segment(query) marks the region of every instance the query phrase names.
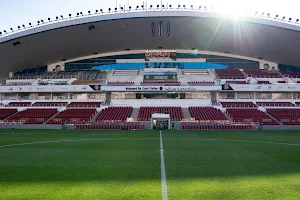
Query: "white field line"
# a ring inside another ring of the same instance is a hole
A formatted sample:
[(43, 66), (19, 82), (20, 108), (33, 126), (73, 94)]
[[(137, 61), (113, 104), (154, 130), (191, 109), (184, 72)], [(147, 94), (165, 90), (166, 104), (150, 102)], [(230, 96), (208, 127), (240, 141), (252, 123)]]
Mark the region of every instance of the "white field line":
[[(92, 141), (101, 141), (120, 140), (156, 140), (159, 138), (88, 138), (84, 139), (69, 139), (63, 140), (43, 141), (35, 142), (21, 143), (13, 144), (1, 145), (0, 148), (29, 145), (40, 144), (54, 143), (73, 142)], [(208, 138), (204, 139), (206, 138), (200, 139), (202, 138), (163, 138), (166, 140), (191, 140), (210, 141), (215, 141), (234, 142), (254, 143), (269, 144), (277, 145), (292, 146), (300, 146), (300, 144), (287, 143), (273, 142), (261, 141), (241, 140), (218, 139)]]
[(160, 130), (160, 149), (161, 165), (161, 176), (162, 192), (162, 200), (168, 200), (168, 195), (166, 179), (165, 165), (164, 158), (164, 154), (163, 145), (162, 134)]
[(35, 142), (21, 143), (15, 144), (1, 145), (0, 148), (10, 147), (19, 146), (29, 145), (40, 144), (55, 143), (72, 142), (92, 141), (102, 141), (119, 140), (152, 140), (156, 140), (159, 138), (88, 138), (86, 139), (70, 139), (62, 140), (44, 141)]
[(238, 140), (222, 139), (205, 138), (201, 139), (203, 138), (164, 138), (166, 139), (170, 139), (174, 140), (178, 139), (183, 140), (192, 140), (209, 141), (217, 141), (232, 142), (236, 142), (253, 143), (270, 144), (278, 145), (293, 146), (300, 146), (300, 144), (287, 143), (275, 142), (259, 141), (243, 140)]

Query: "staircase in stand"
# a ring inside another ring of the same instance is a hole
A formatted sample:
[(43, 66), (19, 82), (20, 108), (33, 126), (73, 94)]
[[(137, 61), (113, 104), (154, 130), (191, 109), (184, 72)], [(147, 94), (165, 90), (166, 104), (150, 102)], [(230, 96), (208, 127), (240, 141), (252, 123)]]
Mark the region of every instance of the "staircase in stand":
[(266, 111), (265, 114), (267, 115), (278, 123), (278, 124), (283, 125), (283, 123), (281, 122), (276, 118), (272, 115)]
[(57, 116), (60, 112), (58, 110), (56, 113), (44, 121), (44, 124), (46, 124), (51, 120)]
[(229, 115), (228, 115), (226, 111), (225, 110), (224, 114), (227, 119), (231, 122), (233, 122), (233, 121)]
[(134, 118), (132, 119), (137, 120), (139, 111), (139, 108), (133, 108), (133, 109), (131, 113), (130, 118)]
[(192, 118), (191, 114), (190, 113), (189, 108), (182, 108), (182, 112), (183, 112), (184, 119), (188, 119)]

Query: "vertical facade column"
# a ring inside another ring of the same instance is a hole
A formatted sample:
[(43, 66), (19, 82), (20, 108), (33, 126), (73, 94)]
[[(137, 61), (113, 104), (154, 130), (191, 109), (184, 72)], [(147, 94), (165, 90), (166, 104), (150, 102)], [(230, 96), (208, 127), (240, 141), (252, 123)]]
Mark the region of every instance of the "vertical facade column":
[(211, 93), (210, 97), (211, 95), (211, 100), (212, 104), (216, 103), (218, 101), (217, 92), (211, 92), (210, 95)]
[(111, 102), (111, 94), (112, 96), (111, 92), (106, 92), (105, 95), (105, 101), (110, 104)]

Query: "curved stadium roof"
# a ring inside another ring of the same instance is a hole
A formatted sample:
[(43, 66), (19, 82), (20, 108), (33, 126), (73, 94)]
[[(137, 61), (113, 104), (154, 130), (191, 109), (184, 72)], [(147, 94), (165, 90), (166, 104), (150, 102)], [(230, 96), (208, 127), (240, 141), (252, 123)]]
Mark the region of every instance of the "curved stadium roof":
[(161, 48), (168, 49), (191, 49), (195, 48), (199, 50), (233, 54), (247, 57), (264, 59), (265, 60), (288, 65), (300, 66), (300, 24), (285, 22), (268, 18), (254, 17), (244, 17), (237, 19), (219, 13), (202, 11), (184, 10), (173, 10), (119, 12), (111, 14), (96, 14), (71, 18), (47, 23), (0, 36), (0, 54), (2, 77), (6, 76), (8, 72), (45, 65), (61, 61), (63, 59), (67, 60), (91, 55), (95, 52), (104, 53), (128, 50), (155, 49)]

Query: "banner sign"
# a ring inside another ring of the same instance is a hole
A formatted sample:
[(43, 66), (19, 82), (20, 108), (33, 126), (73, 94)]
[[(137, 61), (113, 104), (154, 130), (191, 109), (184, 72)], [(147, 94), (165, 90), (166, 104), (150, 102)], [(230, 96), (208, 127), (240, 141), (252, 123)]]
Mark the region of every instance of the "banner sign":
[[(227, 90), (231, 90), (236, 91), (251, 92), (300, 92), (300, 84), (230, 84), (229, 86), (228, 84)], [(222, 88), (224, 90), (225, 90), (223, 86)]]
[(0, 86), (0, 92), (3, 93), (24, 93), (43, 92), (92, 92), (96, 90), (97, 91), (101, 90), (101, 87), (97, 85), (90, 86), (88, 85), (39, 85), (35, 86)]
[(115, 91), (142, 92), (176, 92), (174, 91), (183, 92), (204, 91), (219, 91), (221, 90), (221, 86), (118, 86), (114, 87), (106, 86), (101, 86), (102, 90), (114, 92)]
[(147, 80), (177, 80), (177, 75), (144, 75), (144, 81)]
[(160, 92), (177, 91), (181, 92), (206, 91), (214, 91), (243, 92), (300, 92), (300, 84), (245, 84), (224, 84), (226, 85), (214, 86), (123, 86), (89, 85), (38, 85), (16, 86), (0, 86), (0, 93), (17, 93), (50, 92), (102, 92), (106, 91), (117, 92), (146, 92), (150, 91), (153, 92), (157, 91)]

